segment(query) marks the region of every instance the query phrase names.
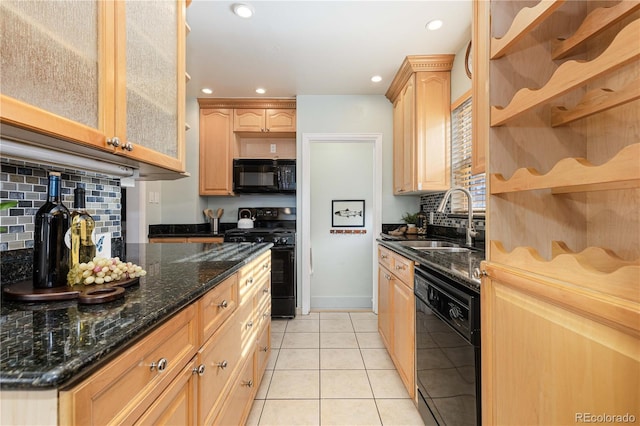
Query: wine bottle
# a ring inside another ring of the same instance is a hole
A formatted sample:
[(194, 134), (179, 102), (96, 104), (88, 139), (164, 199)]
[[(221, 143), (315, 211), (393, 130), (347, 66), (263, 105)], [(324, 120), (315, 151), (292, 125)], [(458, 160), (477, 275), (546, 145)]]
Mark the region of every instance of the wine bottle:
[(38, 211), (35, 216), (34, 243), (33, 288), (50, 288), (63, 286), (67, 285), (67, 276), (69, 269), (69, 251), (64, 241), (66, 233), (70, 225), (70, 213), (61, 201), (61, 182), (60, 173), (50, 172), (48, 183), (48, 197), (46, 202)]
[(95, 220), (86, 212), (85, 191), (83, 184), (79, 184), (74, 191), (74, 209), (71, 214), (71, 267), (81, 263), (86, 263), (92, 260), (96, 254), (95, 237), (94, 233), (95, 225)]

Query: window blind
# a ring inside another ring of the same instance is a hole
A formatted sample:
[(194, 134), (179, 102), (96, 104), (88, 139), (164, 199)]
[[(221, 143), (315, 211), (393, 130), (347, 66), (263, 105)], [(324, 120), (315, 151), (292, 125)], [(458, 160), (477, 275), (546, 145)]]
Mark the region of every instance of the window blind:
[[(472, 99), (469, 98), (452, 111), (452, 151), (451, 160), (452, 182), (453, 186), (460, 186), (466, 188), (471, 192), (473, 200), (473, 211), (480, 213), (485, 211), (485, 196), (486, 190), (485, 177), (485, 173), (471, 174), (472, 156)], [(451, 204), (451, 213), (467, 213), (467, 201), (466, 196), (458, 191), (452, 193)]]

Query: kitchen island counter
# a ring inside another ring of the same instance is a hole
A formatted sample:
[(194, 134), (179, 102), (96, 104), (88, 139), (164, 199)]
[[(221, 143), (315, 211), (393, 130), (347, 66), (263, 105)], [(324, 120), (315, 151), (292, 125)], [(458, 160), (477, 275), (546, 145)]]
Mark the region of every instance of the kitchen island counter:
[(127, 288), (123, 299), (97, 305), (80, 305), (75, 301), (40, 303), (11, 302), (3, 299), (0, 314), (1, 351), (0, 356), (0, 384), (2, 389), (30, 390), (64, 388), (84, 378), (186, 306), (193, 302), (257, 257), (271, 248), (271, 243), (248, 243), (174, 244), (127, 244), (125, 260), (142, 266), (148, 273), (137, 285)]

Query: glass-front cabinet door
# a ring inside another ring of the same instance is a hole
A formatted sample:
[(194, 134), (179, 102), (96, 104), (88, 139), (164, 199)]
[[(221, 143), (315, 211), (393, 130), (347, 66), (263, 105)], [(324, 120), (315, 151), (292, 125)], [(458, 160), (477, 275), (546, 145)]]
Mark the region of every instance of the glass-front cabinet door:
[(185, 4), (184, 0), (166, 1), (140, 0), (131, 1), (113, 0), (60, 1), (2, 0), (0, 4), (0, 73), (2, 77), (0, 115), (2, 123), (110, 152), (177, 172), (184, 171)]
[(143, 161), (149, 161), (167, 168), (179, 171), (184, 170), (184, 123), (185, 49), (184, 45), (185, 35), (184, 1), (174, 1), (145, 0), (141, 1), (116, 1), (116, 20), (127, 23), (117, 27), (117, 39), (125, 47), (117, 58), (116, 84), (117, 88), (116, 119), (116, 133), (121, 136), (122, 147), (127, 155)]
[(105, 93), (104, 87), (106, 76), (104, 67), (106, 63), (101, 46), (107, 25), (107, 3), (98, 1), (49, 1), (3, 0), (0, 4), (0, 73), (2, 77), (0, 114), (3, 122), (69, 140), (86, 143), (106, 149), (105, 134), (109, 129), (101, 114)]

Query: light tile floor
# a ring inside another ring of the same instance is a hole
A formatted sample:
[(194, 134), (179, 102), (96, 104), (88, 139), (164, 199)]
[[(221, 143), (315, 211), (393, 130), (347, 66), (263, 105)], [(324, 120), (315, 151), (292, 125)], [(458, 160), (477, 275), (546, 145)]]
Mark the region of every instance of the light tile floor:
[(272, 320), (272, 353), (261, 385), (257, 394), (246, 425), (292, 426), (297, 425), (386, 425), (423, 425), (422, 420), (408, 394), (391, 360), (377, 331), (377, 316), (371, 312), (315, 312), (305, 316), (299, 316), (292, 320)]

